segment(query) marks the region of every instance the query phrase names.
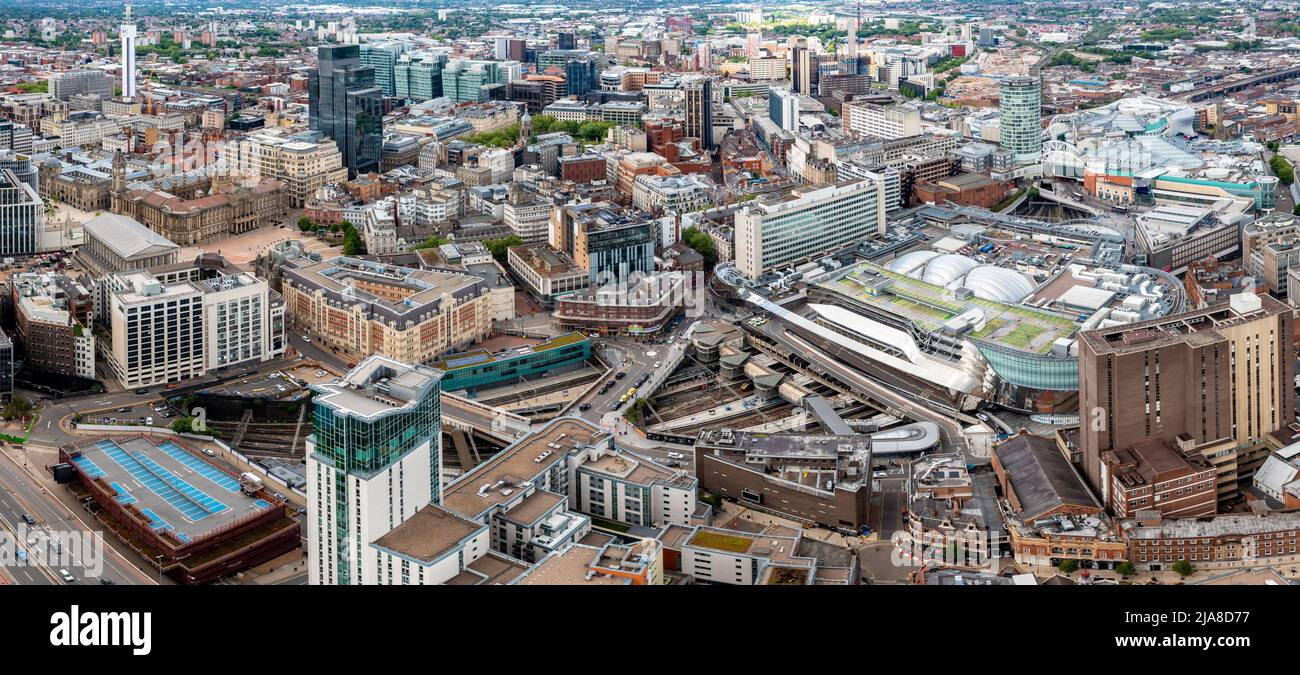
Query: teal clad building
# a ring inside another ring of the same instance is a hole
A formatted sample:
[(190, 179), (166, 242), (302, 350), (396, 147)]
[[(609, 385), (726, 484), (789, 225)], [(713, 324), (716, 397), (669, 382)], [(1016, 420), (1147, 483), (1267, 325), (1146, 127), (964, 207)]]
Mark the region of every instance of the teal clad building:
[(441, 386), (444, 391), (454, 392), (511, 383), (523, 378), (535, 378), (558, 368), (581, 365), (591, 358), (591, 343), (582, 333), (572, 332), (551, 338), (538, 345), (514, 348), (495, 353), (479, 350), (448, 355), (431, 365), (442, 372)]

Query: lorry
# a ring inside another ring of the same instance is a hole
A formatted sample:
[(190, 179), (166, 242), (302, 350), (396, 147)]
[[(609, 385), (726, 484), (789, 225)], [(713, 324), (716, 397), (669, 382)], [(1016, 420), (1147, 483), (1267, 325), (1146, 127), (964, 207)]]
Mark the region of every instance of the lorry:
[(262, 489), (263, 485), (261, 478), (252, 472), (243, 472), (240, 477), (240, 481), (241, 491), (246, 495), (252, 496)]

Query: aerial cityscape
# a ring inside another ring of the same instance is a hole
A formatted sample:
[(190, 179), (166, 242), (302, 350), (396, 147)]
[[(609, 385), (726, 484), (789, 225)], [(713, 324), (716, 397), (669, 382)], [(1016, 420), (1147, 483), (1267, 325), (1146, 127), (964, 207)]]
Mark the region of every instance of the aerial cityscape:
[(1300, 336), (1293, 325), (1300, 305), (1300, 4), (1294, 0), (673, 3), (650, 0), (517, 3), (348, 1), (0, 2), (0, 586), (634, 585), (973, 586), (1300, 585)]

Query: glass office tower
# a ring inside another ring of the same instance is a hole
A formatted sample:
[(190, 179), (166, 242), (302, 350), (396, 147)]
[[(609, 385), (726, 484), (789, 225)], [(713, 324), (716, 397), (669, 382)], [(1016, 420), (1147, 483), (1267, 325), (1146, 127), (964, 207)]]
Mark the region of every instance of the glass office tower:
[(357, 45), (337, 45), (318, 47), (318, 69), (309, 75), (309, 118), (311, 130), (322, 132), (338, 144), (350, 176), (379, 171), (382, 140), (383, 91), (375, 84), (375, 68), (361, 64), (360, 49)]

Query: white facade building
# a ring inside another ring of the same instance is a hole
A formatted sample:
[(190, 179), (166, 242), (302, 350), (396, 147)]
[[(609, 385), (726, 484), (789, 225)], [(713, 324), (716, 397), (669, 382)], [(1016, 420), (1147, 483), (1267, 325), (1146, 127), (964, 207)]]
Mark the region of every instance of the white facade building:
[(882, 235), (886, 232), (887, 184), (885, 177), (873, 174), (873, 178), (845, 182), (813, 190), (796, 191), (788, 196), (771, 201), (757, 200), (748, 204), (736, 213), (734, 254), (737, 270), (752, 280), (779, 267), (802, 263), (856, 244), (865, 239)]
[[(310, 584), (342, 585), (400, 583), (411, 576), (410, 559), (403, 566), (400, 546), (391, 538), (382, 546), (371, 546), (427, 507), (441, 502), (441, 454), (440, 371), (423, 366), (413, 366), (379, 355), (371, 355), (341, 379), (315, 386), (313, 434), (307, 440), (308, 518), (308, 580)], [(424, 573), (431, 577), (446, 574), (448, 564), (430, 560)], [(469, 536), (467, 544), (473, 549), (477, 536)], [(455, 561), (458, 573), (462, 563)]]

